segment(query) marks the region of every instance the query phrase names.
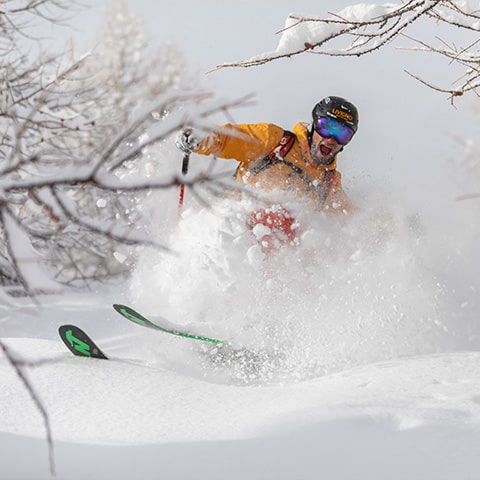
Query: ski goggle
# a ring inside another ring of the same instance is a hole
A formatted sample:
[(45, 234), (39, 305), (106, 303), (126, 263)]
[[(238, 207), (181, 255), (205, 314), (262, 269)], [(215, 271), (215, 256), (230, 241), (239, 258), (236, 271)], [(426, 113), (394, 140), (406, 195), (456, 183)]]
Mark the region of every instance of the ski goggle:
[(353, 136), (354, 132), (350, 127), (333, 119), (329, 118), (323, 117), (319, 118), (315, 127), (316, 132), (321, 136), (325, 138), (333, 137), (338, 144), (345, 145), (350, 141)]

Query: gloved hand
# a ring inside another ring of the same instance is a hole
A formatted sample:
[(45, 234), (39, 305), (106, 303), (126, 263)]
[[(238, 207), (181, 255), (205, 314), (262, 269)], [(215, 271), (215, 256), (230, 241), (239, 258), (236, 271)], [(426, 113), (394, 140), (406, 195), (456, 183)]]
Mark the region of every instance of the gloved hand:
[(193, 130), (189, 128), (182, 131), (178, 133), (175, 139), (175, 143), (177, 147), (184, 153), (189, 154), (200, 146), (200, 142), (195, 136)]

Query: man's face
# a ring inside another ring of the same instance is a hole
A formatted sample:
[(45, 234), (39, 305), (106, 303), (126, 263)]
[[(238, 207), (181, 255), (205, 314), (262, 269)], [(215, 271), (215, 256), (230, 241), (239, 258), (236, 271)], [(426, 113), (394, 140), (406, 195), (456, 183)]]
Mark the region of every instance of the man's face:
[(336, 141), (334, 137), (325, 138), (321, 136), (318, 132), (314, 131), (312, 137), (310, 150), (313, 161), (318, 165), (328, 165), (333, 162), (335, 156), (339, 153), (343, 146)]

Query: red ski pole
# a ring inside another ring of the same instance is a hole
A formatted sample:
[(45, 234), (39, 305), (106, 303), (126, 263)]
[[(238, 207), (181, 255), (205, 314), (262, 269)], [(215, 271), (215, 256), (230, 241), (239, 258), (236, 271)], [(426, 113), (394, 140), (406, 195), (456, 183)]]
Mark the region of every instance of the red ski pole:
[[(184, 182), (180, 184), (180, 189), (178, 207), (178, 212), (180, 216), (182, 209), (184, 201), (185, 186)], [(189, 153), (185, 153), (183, 157), (182, 166), (182, 175), (185, 176), (188, 172), (189, 162), (189, 158), (190, 154)]]

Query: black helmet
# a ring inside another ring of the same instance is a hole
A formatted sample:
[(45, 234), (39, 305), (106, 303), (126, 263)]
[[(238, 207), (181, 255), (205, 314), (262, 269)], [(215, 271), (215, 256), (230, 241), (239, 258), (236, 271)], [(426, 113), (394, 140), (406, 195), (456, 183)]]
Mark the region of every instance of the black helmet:
[(331, 118), (349, 126), (353, 130), (354, 134), (357, 131), (359, 118), (357, 109), (353, 104), (341, 97), (334, 96), (330, 96), (323, 99), (318, 103), (315, 106), (312, 112), (313, 120), (313, 125), (317, 124), (319, 118), (323, 117), (327, 118)]

